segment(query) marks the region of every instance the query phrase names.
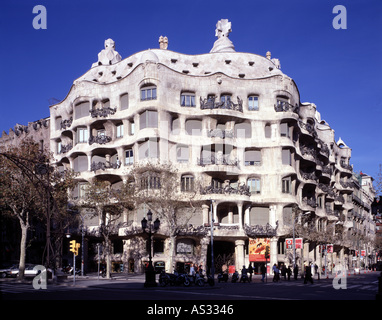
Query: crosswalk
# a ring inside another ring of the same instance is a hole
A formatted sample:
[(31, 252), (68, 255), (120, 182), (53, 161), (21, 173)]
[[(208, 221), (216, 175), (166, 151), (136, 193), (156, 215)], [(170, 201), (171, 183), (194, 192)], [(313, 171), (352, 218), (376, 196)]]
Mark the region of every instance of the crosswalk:
[[(64, 286), (48, 284), (46, 288), (47, 289), (35, 289), (32, 284), (26, 283), (12, 283), (2, 282), (4, 283), (0, 283), (0, 294), (9, 294), (30, 293), (32, 294), (38, 292), (45, 292), (49, 293), (50, 292), (67, 291), (71, 289), (71, 287), (69, 286)], [(91, 290), (91, 288), (87, 288), (85, 289)]]

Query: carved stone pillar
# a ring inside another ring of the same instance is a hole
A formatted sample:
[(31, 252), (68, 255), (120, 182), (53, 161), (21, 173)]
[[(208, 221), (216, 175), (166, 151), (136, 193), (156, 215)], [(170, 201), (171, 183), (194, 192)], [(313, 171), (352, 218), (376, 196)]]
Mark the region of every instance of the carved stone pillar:
[(242, 215), (243, 203), (241, 202), (239, 202), (237, 206), (238, 207), (239, 223), (239, 230), (242, 230), (243, 228), (243, 213)]
[(270, 271), (272, 274), (272, 268), (274, 264), (278, 265), (278, 258), (277, 241), (277, 237), (272, 237), (270, 241)]
[(243, 240), (236, 240), (235, 243), (235, 248), (236, 260), (235, 258), (236, 264), (236, 268), (239, 272), (242, 268), (242, 267), (245, 263), (244, 249), (245, 241)]

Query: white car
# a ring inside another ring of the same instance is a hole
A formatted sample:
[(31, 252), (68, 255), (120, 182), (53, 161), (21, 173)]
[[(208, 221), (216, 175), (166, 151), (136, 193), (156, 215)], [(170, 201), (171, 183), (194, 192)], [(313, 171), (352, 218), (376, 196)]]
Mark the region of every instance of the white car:
[[(37, 265), (30, 264), (26, 264), (25, 267), (24, 276), (27, 277), (33, 277), (40, 273), (39, 269), (35, 270), (34, 269)], [(17, 265), (13, 266), (12, 266), (7, 273), (8, 276), (13, 277), (17, 277), (19, 273), (19, 266)], [(49, 268), (48, 271), (48, 275), (51, 274), (51, 270)]]

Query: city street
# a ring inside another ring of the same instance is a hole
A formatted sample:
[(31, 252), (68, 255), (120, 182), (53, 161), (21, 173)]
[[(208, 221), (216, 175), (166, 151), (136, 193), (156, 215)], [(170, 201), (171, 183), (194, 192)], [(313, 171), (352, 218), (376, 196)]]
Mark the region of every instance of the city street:
[(347, 289), (334, 289), (332, 278), (319, 280), (315, 278), (313, 284), (304, 284), (302, 279), (287, 281), (283, 280), (274, 284), (270, 276), (266, 282), (262, 283), (259, 276), (255, 276), (251, 283), (216, 282), (215, 286), (211, 287), (207, 284), (202, 288), (194, 286), (187, 287), (179, 286), (173, 286), (149, 288), (144, 288), (144, 275), (123, 276), (117, 275), (110, 280), (90, 276), (85, 278), (77, 277), (75, 286), (72, 279), (67, 279), (64, 283), (54, 284), (48, 283), (47, 289), (34, 290), (31, 281), (20, 283), (13, 279), (1, 279), (0, 285), (2, 300), (162, 300), (204, 300), (208, 301), (239, 300), (375, 300), (378, 289), (378, 278), (381, 272), (369, 272), (363, 274), (347, 276), (342, 287)]

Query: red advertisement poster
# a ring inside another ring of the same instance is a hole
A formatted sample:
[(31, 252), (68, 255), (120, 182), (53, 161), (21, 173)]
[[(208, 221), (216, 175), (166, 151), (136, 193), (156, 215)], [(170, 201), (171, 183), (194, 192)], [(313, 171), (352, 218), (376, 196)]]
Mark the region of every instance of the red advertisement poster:
[(264, 262), (266, 261), (265, 256), (266, 248), (268, 248), (268, 255), (270, 252), (270, 239), (268, 238), (257, 238), (255, 239), (249, 239), (249, 261), (252, 262)]

